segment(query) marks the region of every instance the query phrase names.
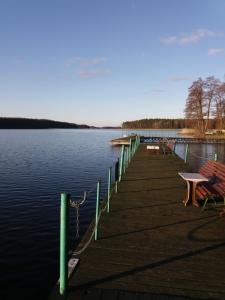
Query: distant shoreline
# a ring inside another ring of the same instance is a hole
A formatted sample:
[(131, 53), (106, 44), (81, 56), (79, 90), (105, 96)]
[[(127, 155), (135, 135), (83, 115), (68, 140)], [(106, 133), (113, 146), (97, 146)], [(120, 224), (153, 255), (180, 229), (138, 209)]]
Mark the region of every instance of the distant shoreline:
[(99, 127), (91, 126), (84, 124), (80, 124), (65, 122), (51, 120), (45, 119), (40, 119), (22, 118), (18, 118), (0, 117), (0, 129), (121, 129), (121, 127), (117, 126), (107, 126)]

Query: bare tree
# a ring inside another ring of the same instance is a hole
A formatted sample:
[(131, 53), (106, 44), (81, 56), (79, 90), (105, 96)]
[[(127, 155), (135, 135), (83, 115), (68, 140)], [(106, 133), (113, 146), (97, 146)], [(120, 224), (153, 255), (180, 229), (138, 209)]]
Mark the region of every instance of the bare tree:
[(204, 130), (206, 131), (208, 129), (210, 117), (211, 119), (213, 115), (213, 105), (215, 101), (216, 93), (216, 92), (220, 85), (220, 81), (213, 76), (209, 76), (211, 77), (207, 77), (203, 84), (204, 94), (203, 99), (204, 97), (203, 103), (204, 101), (205, 120), (205, 126)]
[(205, 131), (205, 118), (206, 114), (205, 111), (204, 90), (204, 81), (200, 78), (196, 81), (194, 81), (189, 89), (189, 92), (188, 97), (186, 101), (185, 112), (185, 117), (188, 119), (194, 119), (196, 122), (196, 127), (198, 130), (200, 135), (203, 135)]
[(225, 129), (225, 82), (218, 84), (215, 91), (215, 98), (214, 96), (215, 106), (214, 115), (216, 119), (216, 123), (217, 129)]
[(185, 109), (185, 115), (187, 119), (191, 119), (195, 121), (195, 126), (198, 131), (200, 135), (204, 135), (208, 128), (212, 128), (211, 126), (215, 126), (214, 128), (221, 129), (225, 129), (225, 82), (221, 83), (221, 81), (217, 79), (213, 76), (210, 76), (203, 80), (200, 78), (196, 81), (194, 81), (189, 89), (188, 97), (187, 97)]

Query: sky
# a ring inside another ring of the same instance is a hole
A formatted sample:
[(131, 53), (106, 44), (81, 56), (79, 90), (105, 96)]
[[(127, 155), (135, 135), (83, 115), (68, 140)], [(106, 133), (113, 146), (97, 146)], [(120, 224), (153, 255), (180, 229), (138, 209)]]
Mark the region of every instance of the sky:
[(225, 0), (219, 0), (62, 0), (0, 0), (0, 117), (11, 117), (45, 118), (97, 126), (118, 126), (124, 121), (146, 118), (182, 118), (189, 87), (194, 80), (212, 75), (224, 81), (225, 67)]

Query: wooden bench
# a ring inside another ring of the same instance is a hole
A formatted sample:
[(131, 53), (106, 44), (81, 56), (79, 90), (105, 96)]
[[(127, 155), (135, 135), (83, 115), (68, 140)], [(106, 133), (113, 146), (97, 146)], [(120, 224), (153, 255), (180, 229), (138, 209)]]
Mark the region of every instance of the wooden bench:
[(204, 201), (203, 205), (202, 210), (204, 210), (209, 201), (213, 201), (214, 204), (225, 205), (225, 165), (216, 161), (208, 160), (199, 170), (198, 172), (209, 179), (209, 181), (205, 183), (200, 184), (196, 189), (196, 197), (198, 201), (202, 200)]

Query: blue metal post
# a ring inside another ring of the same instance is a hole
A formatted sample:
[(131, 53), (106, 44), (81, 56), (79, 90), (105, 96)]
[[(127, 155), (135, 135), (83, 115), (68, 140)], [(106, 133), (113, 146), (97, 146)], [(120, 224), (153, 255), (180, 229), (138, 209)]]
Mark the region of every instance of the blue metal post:
[(65, 295), (67, 289), (68, 281), (68, 263), (67, 259), (68, 251), (68, 223), (69, 209), (70, 195), (62, 192), (61, 197), (61, 202), (60, 223), (60, 295)]

